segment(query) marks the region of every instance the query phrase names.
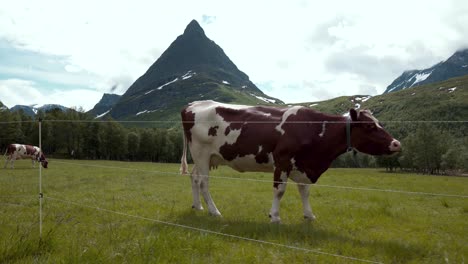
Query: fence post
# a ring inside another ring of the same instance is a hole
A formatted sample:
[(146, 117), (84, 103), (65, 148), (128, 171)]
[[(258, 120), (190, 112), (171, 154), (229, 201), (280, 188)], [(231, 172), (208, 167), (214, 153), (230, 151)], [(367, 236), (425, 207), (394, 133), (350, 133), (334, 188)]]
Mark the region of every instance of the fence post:
[[(42, 202), (43, 198), (42, 187), (42, 164), (39, 164), (39, 231), (40, 239), (42, 239)], [(39, 118), (39, 147), (41, 152), (43, 151), (42, 149), (42, 145), (41, 138), (42, 138), (41, 134), (41, 130), (42, 118)]]

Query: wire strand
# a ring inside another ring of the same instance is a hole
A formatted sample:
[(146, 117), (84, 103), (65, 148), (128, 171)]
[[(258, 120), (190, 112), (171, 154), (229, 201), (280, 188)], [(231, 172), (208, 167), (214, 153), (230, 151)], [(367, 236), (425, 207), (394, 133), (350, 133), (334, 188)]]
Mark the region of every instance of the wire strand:
[[(157, 123), (167, 124), (176, 123), (180, 124), (187, 123), (193, 124), (193, 121), (169, 120), (155, 120), (151, 121), (145, 120), (137, 121), (139, 120), (65, 120), (51, 119), (49, 120), (45, 119), (41, 122), (60, 123), (152, 123), (159, 124)], [(379, 122), (384, 123), (459, 123), (463, 124), (468, 123), (468, 120), (379, 120)], [(278, 124), (282, 121), (257, 121), (197, 121), (197, 123), (211, 123), (216, 124), (221, 122), (238, 123), (261, 124)], [(337, 124), (346, 123), (346, 121), (333, 121), (324, 120), (320, 121), (286, 121), (281, 123), (292, 124), (321, 124), (325, 121), (328, 123), (335, 123)], [(30, 123), (34, 123), (39, 121), (0, 121), (0, 124)], [(374, 123), (374, 121), (352, 121), (355, 123)]]
[(221, 236), (252, 242), (280, 247), (302, 251), (316, 254), (356, 261), (368, 263), (382, 263), (374, 261), (347, 256), (325, 252), (318, 250), (299, 247), (256, 239), (234, 235), (190, 226), (169, 222), (156, 219), (129, 214), (89, 205), (81, 204), (67, 200), (51, 197), (45, 197), (46, 201), (48, 199), (83, 207), (105, 212), (133, 218), (138, 219), (145, 220), (157, 223), (191, 230)]
[[(385, 189), (362, 187), (345, 186), (341, 186), (318, 184), (313, 184), (314, 187), (320, 187), (333, 188), (354, 190), (371, 191), (383, 192), (408, 194), (413, 195), (423, 195), (445, 197), (468, 198), (468, 195), (437, 193), (421, 192), (401, 190)], [(158, 174), (162, 174), (175, 175), (180, 176), (189, 177), (189, 175), (181, 175), (180, 173), (159, 171), (153, 171), (137, 169), (130, 168), (126, 168), (115, 166), (107, 166), (87, 164), (82, 163), (68, 162), (58, 161), (54, 160), (55, 163), (69, 164), (83, 166), (103, 168), (112, 169), (118, 169), (132, 171), (149, 173)], [(201, 175), (198, 176), (219, 179), (238, 180), (243, 181), (258, 182), (271, 183), (269, 184), (277, 183), (284, 184), (284, 182), (266, 180), (249, 178), (241, 178), (221, 176)], [(293, 182), (289, 182), (285, 184), (304, 185), (311, 185), (309, 184), (299, 183)]]

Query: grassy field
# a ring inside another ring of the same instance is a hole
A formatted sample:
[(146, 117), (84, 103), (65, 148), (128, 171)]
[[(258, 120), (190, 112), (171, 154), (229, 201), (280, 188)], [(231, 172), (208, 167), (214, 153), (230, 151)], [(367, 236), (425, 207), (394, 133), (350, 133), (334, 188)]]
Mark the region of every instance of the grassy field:
[[(32, 169), (29, 161), (18, 161), (14, 170), (0, 168), (0, 263), (343, 263), (367, 261), (389, 263), (468, 263), (468, 178), (386, 173), (371, 169), (330, 169), (311, 190), (310, 202), (318, 221), (312, 223), (304, 222), (299, 195), (295, 186), (291, 184), (281, 202), (282, 225), (269, 224), (268, 214), (272, 199), (272, 175), (257, 173), (237, 173), (226, 167), (213, 171), (210, 181), (212, 196), (223, 218), (209, 217), (206, 211), (196, 212), (191, 209), (191, 189), (188, 177), (177, 175), (179, 164), (133, 163), (104, 161), (50, 160), (49, 169), (43, 171), (43, 236), (39, 239), (38, 169)], [(344, 189), (331, 186), (343, 186), (462, 195), (466, 197), (439, 196), (357, 189)], [(188, 227), (218, 232), (223, 234), (208, 233)]]

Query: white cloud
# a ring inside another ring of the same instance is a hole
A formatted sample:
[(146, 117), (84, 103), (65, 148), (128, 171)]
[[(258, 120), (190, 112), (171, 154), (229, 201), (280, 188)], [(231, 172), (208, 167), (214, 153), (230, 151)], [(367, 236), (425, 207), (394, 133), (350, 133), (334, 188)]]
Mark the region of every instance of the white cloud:
[(87, 89), (57, 90), (58, 89), (53, 90), (42, 88), (32, 81), (17, 79), (9, 79), (5, 80), (0, 80), (0, 84), (1, 100), (7, 107), (11, 107), (15, 105), (50, 104), (60, 104), (69, 107), (83, 107), (85, 111), (92, 109), (96, 103), (100, 100), (103, 94), (99, 92)]
[[(178, 35), (182, 34), (185, 27), (193, 18), (201, 23), (208, 37), (220, 45), (233, 62), (268, 94), (288, 102), (310, 101), (343, 95), (351, 95), (363, 91), (363, 87), (375, 87), (366, 91), (381, 93), (394, 78), (406, 69), (427, 67), (449, 56), (458, 48), (468, 46), (468, 6), (461, 0), (441, 1), (437, 0), (353, 1), (272, 1), (262, 0), (216, 1), (212, 0), (194, 1), (90, 1), (55, 1), (51, 0), (33, 1), (19, 0), (0, 6), (0, 37), (14, 42), (19, 48), (67, 57), (65, 70), (76, 74), (80, 80), (73, 79), (67, 81), (100, 91), (107, 91), (113, 86), (116, 93), (123, 93), (130, 84), (145, 72)], [(271, 83), (268, 91), (261, 83)], [(61, 79), (52, 75), (52, 79)]]

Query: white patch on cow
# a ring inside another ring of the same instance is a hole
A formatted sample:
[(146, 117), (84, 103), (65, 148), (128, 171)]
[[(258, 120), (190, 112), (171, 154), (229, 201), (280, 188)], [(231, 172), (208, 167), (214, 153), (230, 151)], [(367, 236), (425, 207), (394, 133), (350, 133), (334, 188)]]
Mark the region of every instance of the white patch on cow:
[(326, 124), (329, 122), (325, 121), (322, 123), (322, 130), (320, 134), (319, 133), (319, 137), (323, 137), (325, 135), (326, 129)]
[(260, 144), (258, 152), (257, 153), (257, 154), (261, 153), (262, 149), (262, 146)]
[(302, 106), (294, 106), (290, 108), (283, 114), (281, 123), (277, 126), (274, 128), (278, 131), (283, 135), (285, 134), (285, 132), (282, 128), (283, 125), (286, 121), (290, 115), (296, 115), (300, 108), (301, 110)]
[[(231, 129), (226, 137), (225, 142), (232, 145), (233, 144), (236, 142), (241, 133), (241, 129), (233, 130)], [(228, 125), (230, 124), (229, 122)]]
[[(224, 120), (223, 117), (216, 113), (216, 107), (223, 107), (238, 110), (247, 108), (251, 106), (237, 105), (230, 105), (219, 103), (212, 101), (197, 101), (190, 104), (187, 110), (195, 114), (195, 123), (191, 130), (192, 135), (199, 143), (208, 144), (212, 146), (211, 150), (212, 154), (219, 155), (218, 151), (223, 144), (234, 144), (241, 133), (241, 129), (229, 129), (228, 135), (225, 135), (225, 130), (229, 127), (231, 123)], [(217, 136), (213, 137), (208, 134), (209, 129), (216, 126), (217, 126)], [(198, 151), (194, 147), (190, 147), (194, 151)], [(206, 149), (206, 146), (202, 147)]]

